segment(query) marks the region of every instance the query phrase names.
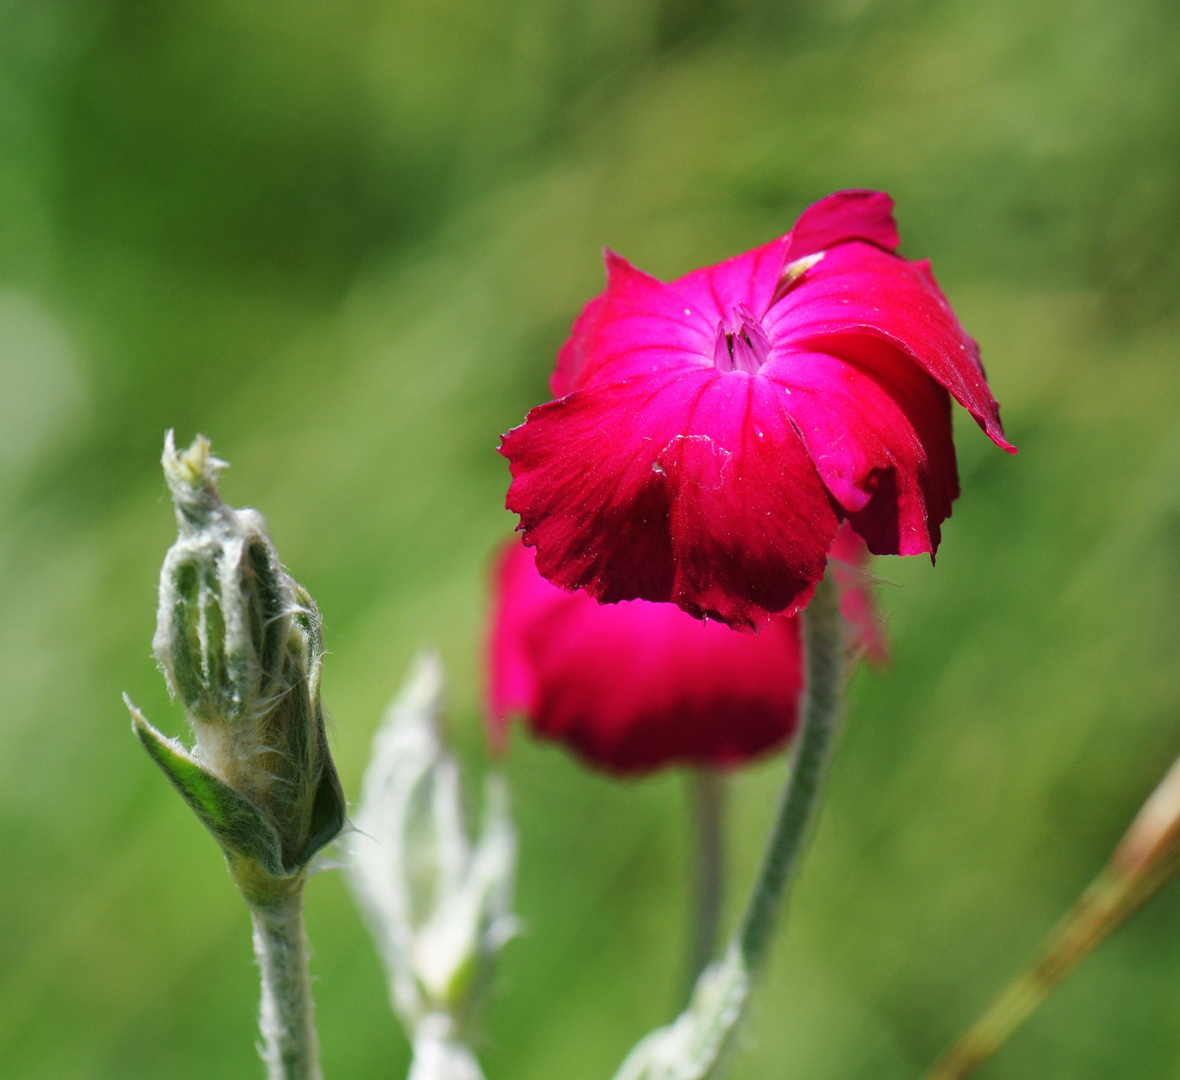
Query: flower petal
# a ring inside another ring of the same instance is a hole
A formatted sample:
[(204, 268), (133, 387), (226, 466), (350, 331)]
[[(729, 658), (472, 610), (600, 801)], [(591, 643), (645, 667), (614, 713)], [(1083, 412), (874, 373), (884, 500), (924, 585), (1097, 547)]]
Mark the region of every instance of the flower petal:
[(904, 352), (967, 408), (990, 437), (1000, 448), (1015, 451), (1004, 437), (997, 404), (986, 383), (976, 344), (964, 331), (924, 262), (910, 262), (866, 243), (850, 242), (832, 248), (769, 313), (763, 323), (774, 345), (802, 350), (810, 348), (840, 357), (857, 349), (855, 338), (873, 337), (889, 342)]
[(487, 698), (490, 740), (495, 751), (502, 752), (506, 747), (508, 717), (515, 713), (532, 713), (538, 693), (535, 667), (523, 644), (527, 628), (543, 617), (557, 599), (578, 595), (553, 587), (536, 572), (531, 551), (518, 542), (511, 542), (497, 558), (492, 569), (493, 591), (496, 601), (487, 648), (489, 675)]
[(810, 206), (800, 217), (791, 232), (785, 260), (789, 263), (851, 240), (861, 240), (874, 244), (890, 252), (895, 251), (900, 241), (893, 213), (894, 202), (887, 193), (869, 190), (853, 189), (834, 193)]
[(537, 548), (537, 566), (545, 577), (564, 588), (584, 588), (603, 603), (635, 598), (674, 602), (691, 614), (749, 628), (765, 624), (774, 613), (793, 613), (806, 603), (824, 571), (825, 557), (838, 524), (836, 513), (801, 440), (784, 409), (782, 389), (760, 376), (704, 370), (661, 372), (605, 385), (594, 385), (532, 410), (525, 424), (506, 434), (499, 451), (510, 459), (513, 476), (506, 506), (519, 515), (526, 543)]
[(703, 370), (689, 378), (675, 371), (600, 388), (582, 389), (531, 410), (524, 424), (504, 435), (499, 452), (509, 459), (513, 478), (505, 501), (509, 510), (519, 514), (526, 544), (538, 548), (538, 568), (548, 579), (565, 588), (587, 588), (604, 603), (639, 597), (655, 600), (670, 600), (675, 571), (668, 521), (667, 479), (654, 468), (661, 445), (684, 429), (695, 396), (712, 373)]
[(739, 306), (743, 306), (759, 318), (768, 310), (780, 281), (790, 238), (789, 234), (715, 265), (692, 272), (672, 282), (669, 287), (682, 302), (682, 308), (702, 315), (714, 333), (718, 323), (730, 317)]
[(781, 390), (768, 379), (736, 373), (713, 379), (700, 396), (685, 435), (665, 445), (657, 461), (675, 493), (670, 522), (678, 571), (673, 599), (692, 614), (714, 617), (731, 624), (757, 627), (773, 613), (793, 613), (806, 604), (824, 571), (826, 554), (838, 524), (835, 511), (783, 403)]
[(625, 259), (608, 250), (604, 254), (608, 281), (604, 292), (587, 303), (573, 325), (571, 335), (561, 349), (549, 384), (555, 397), (560, 397), (578, 388), (607, 367), (612, 380), (664, 366), (688, 363), (701, 367), (712, 354), (717, 322), (686, 306), (675, 286), (669, 285), (635, 268)]
[(950, 515), (952, 503), (959, 493), (948, 394), (933, 379), (890, 345), (872, 338), (858, 341), (860, 365), (815, 352), (793, 352), (778, 356), (763, 368), (763, 374), (787, 389), (786, 405), (827, 488), (875, 554), (907, 554), (934, 553), (940, 540), (940, 523)]

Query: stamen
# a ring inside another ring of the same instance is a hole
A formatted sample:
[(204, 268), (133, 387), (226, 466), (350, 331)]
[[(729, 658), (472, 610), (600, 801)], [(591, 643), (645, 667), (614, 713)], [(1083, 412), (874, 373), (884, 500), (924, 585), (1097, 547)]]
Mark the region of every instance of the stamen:
[(730, 317), (719, 322), (715, 340), (713, 357), (714, 367), (723, 372), (741, 371), (749, 374), (755, 374), (768, 359), (771, 349), (770, 341), (759, 321), (745, 305), (739, 304)]

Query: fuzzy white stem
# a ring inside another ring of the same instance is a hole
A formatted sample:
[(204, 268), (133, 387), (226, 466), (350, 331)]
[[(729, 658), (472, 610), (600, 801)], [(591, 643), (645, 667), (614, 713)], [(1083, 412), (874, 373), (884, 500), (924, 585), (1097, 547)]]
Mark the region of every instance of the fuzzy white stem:
[(446, 1013), (432, 1012), (423, 1017), (416, 1026), (413, 1039), (413, 1058), (408, 1080), (484, 1080), (483, 1074), (472, 1052), (457, 1034), (454, 1021)]
[(262, 994), (259, 1025), (263, 1040), (261, 1051), (267, 1070), (267, 1080), (322, 1080), (307, 963), (307, 945), (304, 929), (301, 885), (273, 904), (251, 907), (254, 949), (261, 970)]
[(760, 968), (774, 933), (818, 809), (822, 786), (834, 747), (842, 712), (845, 675), (843, 628), (837, 589), (829, 576), (819, 582), (812, 600), (803, 614), (807, 678), (802, 727), (792, 753), (792, 767), (763, 859), (763, 863), (736, 940), (749, 972), (755, 972)]

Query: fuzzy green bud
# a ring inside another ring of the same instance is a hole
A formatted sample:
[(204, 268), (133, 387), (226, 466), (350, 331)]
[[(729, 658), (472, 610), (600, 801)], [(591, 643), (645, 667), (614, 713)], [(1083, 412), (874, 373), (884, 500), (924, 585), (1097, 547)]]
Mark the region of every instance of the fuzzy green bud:
[(208, 440), (199, 436), (184, 453), (177, 453), (169, 431), (161, 464), (175, 505), (179, 536), (166, 556), (161, 573), (154, 653), (171, 691), (181, 702), (197, 742), (191, 752), (160, 735), (133, 709), (135, 733), (224, 848), (237, 883), (253, 902), (264, 903), (303, 875), (312, 856), (339, 833), (345, 819), (345, 801), (327, 743), (320, 687), (323, 653), (320, 615), (312, 599), (282, 567), (261, 515), (250, 509), (236, 510), (221, 502), (216, 477), (226, 464), (213, 456)]

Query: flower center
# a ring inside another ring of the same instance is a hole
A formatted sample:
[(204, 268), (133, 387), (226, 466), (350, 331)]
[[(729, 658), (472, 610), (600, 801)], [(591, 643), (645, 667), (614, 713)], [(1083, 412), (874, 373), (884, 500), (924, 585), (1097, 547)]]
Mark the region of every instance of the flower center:
[(771, 343), (760, 322), (744, 304), (739, 304), (728, 317), (718, 323), (714, 347), (713, 364), (722, 373), (740, 371), (750, 374), (756, 373), (767, 360), (771, 350)]

